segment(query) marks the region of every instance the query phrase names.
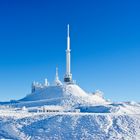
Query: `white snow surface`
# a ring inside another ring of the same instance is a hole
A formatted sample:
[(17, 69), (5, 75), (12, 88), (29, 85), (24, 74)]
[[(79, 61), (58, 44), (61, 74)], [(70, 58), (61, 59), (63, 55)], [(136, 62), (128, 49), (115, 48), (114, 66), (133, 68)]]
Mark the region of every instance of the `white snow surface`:
[(123, 102), (117, 103), (109, 102), (103, 98), (100, 94), (88, 94), (77, 85), (73, 84), (58, 86), (50, 86), (45, 89), (36, 92), (28, 95), (24, 98), (20, 100), (13, 102), (0, 103), (0, 139), (25, 140), (140, 140), (140, 103), (132, 102)]
[(122, 114), (122, 115), (107, 113), (109, 114), (103, 113), (105, 114), (85, 113), (36, 113), (20, 112), (16, 112), (16, 110), (13, 114), (6, 112), (0, 115), (0, 139), (4, 139), (23, 140), (80, 140), (78, 139), (91, 140), (93, 139), (98, 140), (139, 140), (140, 138), (140, 115), (136, 114), (131, 115), (126, 114), (126, 115)]
[(77, 85), (75, 84), (67, 84), (69, 85), (55, 86), (51, 86), (44, 88), (41, 90), (35, 92), (28, 95), (24, 98), (20, 100), (21, 102), (17, 105), (22, 106), (33, 106), (50, 105), (62, 105), (66, 106), (66, 105), (71, 107), (72, 106), (73, 106), (81, 104), (105, 104), (107, 103), (105, 99), (102, 98), (104, 97), (97, 95), (99, 94), (88, 94), (82, 89)]

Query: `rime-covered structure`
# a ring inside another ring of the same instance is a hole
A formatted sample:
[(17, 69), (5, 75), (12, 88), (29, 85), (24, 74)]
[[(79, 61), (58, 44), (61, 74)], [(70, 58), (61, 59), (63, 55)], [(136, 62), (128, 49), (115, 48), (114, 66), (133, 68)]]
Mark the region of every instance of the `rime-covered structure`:
[(56, 67), (56, 74), (55, 78), (54, 83), (56, 86), (61, 86), (62, 84), (63, 83), (59, 80), (58, 71), (58, 67)]
[(39, 83), (34, 81), (32, 84), (32, 88), (31, 92), (33, 93), (37, 91), (42, 91), (42, 90), (47, 88), (51, 86), (61, 86), (63, 85), (61, 81), (59, 80), (58, 69), (56, 66), (56, 73), (54, 81), (55, 82), (51, 85), (50, 84), (47, 79), (47, 77), (44, 81), (44, 83)]
[[(67, 42), (66, 57), (66, 71), (64, 77), (64, 84), (71, 84), (73, 83), (72, 79), (71, 68), (71, 58), (70, 51), (71, 53), (70, 46), (70, 38), (69, 23), (67, 26)], [(47, 77), (45, 80), (43, 84), (42, 83), (34, 82), (32, 84), (32, 88), (31, 92), (34, 93), (37, 91), (43, 91), (41, 90), (45, 89), (50, 86), (62, 86), (63, 85), (61, 81), (59, 79), (58, 73), (58, 69), (56, 66), (56, 73), (54, 81), (55, 82), (51, 85), (50, 85), (47, 79)]]
[(72, 81), (71, 67), (71, 59), (70, 50), (71, 52), (70, 47), (70, 36), (69, 27), (69, 23), (67, 26), (67, 44), (66, 57), (66, 73), (64, 78), (64, 82), (67, 83), (71, 83)]

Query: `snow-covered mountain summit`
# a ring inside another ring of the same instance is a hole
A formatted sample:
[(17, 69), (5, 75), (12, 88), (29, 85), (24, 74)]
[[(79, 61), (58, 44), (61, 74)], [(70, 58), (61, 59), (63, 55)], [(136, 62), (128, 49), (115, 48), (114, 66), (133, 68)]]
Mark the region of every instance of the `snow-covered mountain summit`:
[(23, 104), (23, 102), (25, 106), (30, 103), (30, 107), (32, 102), (33, 107), (34, 106), (36, 102), (36, 106), (39, 102), (40, 105), (42, 102), (42, 105), (60, 105), (65, 106), (66, 104), (70, 106), (72, 106), (78, 104), (88, 104), (86, 105), (93, 104), (105, 104), (106, 102), (106, 100), (99, 94), (91, 94), (87, 93), (77, 85), (75, 84), (66, 84), (62, 85), (57, 85), (47, 86), (40, 89), (35, 90), (33, 93), (29, 94), (23, 98), (18, 101)]
[[(21, 103), (29, 106), (29, 102), (36, 102), (36, 106), (38, 104), (53, 105), (70, 106), (74, 107), (72, 106), (87, 104), (85, 105), (94, 104), (101, 104), (106, 103), (106, 101), (103, 97), (98, 94), (89, 94), (87, 93), (77, 85), (73, 82), (71, 70), (71, 58), (70, 39), (70, 34), (69, 25), (67, 25), (67, 40), (66, 59), (66, 70), (64, 78), (64, 83), (62, 83), (59, 79), (58, 73), (58, 69), (56, 66), (56, 73), (54, 83), (53, 85), (50, 85), (47, 79), (45, 79), (45, 83), (42, 84), (37, 82), (33, 82), (32, 85), (32, 90), (31, 94), (30, 94), (18, 101)], [(28, 100), (28, 104), (27, 102)], [(31, 104), (30, 105), (31, 107)]]

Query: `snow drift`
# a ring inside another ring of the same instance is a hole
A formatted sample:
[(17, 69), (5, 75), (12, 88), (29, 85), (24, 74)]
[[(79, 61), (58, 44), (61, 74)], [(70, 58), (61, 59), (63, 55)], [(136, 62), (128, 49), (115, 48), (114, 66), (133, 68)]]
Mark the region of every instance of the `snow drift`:
[(98, 114), (76, 114), (78, 113), (72, 114), (69, 113), (65, 114), (49, 114), (33, 115), (29, 117), (23, 117), (18, 119), (14, 117), (0, 117), (0, 138), (12, 139), (17, 140), (48, 140), (46, 139), (53, 140), (60, 140), (58, 139), (64, 140), (73, 139), (77, 140), (81, 139), (92, 140), (90, 139), (101, 140), (139, 140), (140, 138), (140, 116), (138, 115), (126, 115)]
[(98, 140), (140, 140), (140, 104), (133, 102), (125, 102), (117, 103), (109, 102), (102, 97), (99, 93), (93, 94), (88, 94), (77, 85), (75, 84), (66, 84), (68, 85), (50, 86), (43, 89), (35, 92), (28, 95), (22, 99), (16, 101), (1, 103), (0, 106), (0, 139), (26, 140), (60, 140), (58, 139), (64, 140), (73, 139), (77, 140), (82, 139), (89, 140), (93, 139)]

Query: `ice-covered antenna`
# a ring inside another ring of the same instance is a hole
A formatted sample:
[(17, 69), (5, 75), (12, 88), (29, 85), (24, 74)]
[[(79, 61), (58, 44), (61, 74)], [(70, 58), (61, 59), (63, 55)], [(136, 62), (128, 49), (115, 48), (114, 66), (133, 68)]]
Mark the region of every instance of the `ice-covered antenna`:
[(66, 73), (64, 78), (64, 82), (68, 83), (72, 81), (71, 67), (71, 58), (70, 51), (71, 53), (70, 46), (70, 34), (69, 23), (67, 26), (67, 43), (66, 56)]
[(67, 26), (67, 50), (70, 50), (70, 34), (69, 23)]
[(69, 23), (67, 26), (67, 37), (71, 36), (68, 34), (70, 34), (69, 29)]

